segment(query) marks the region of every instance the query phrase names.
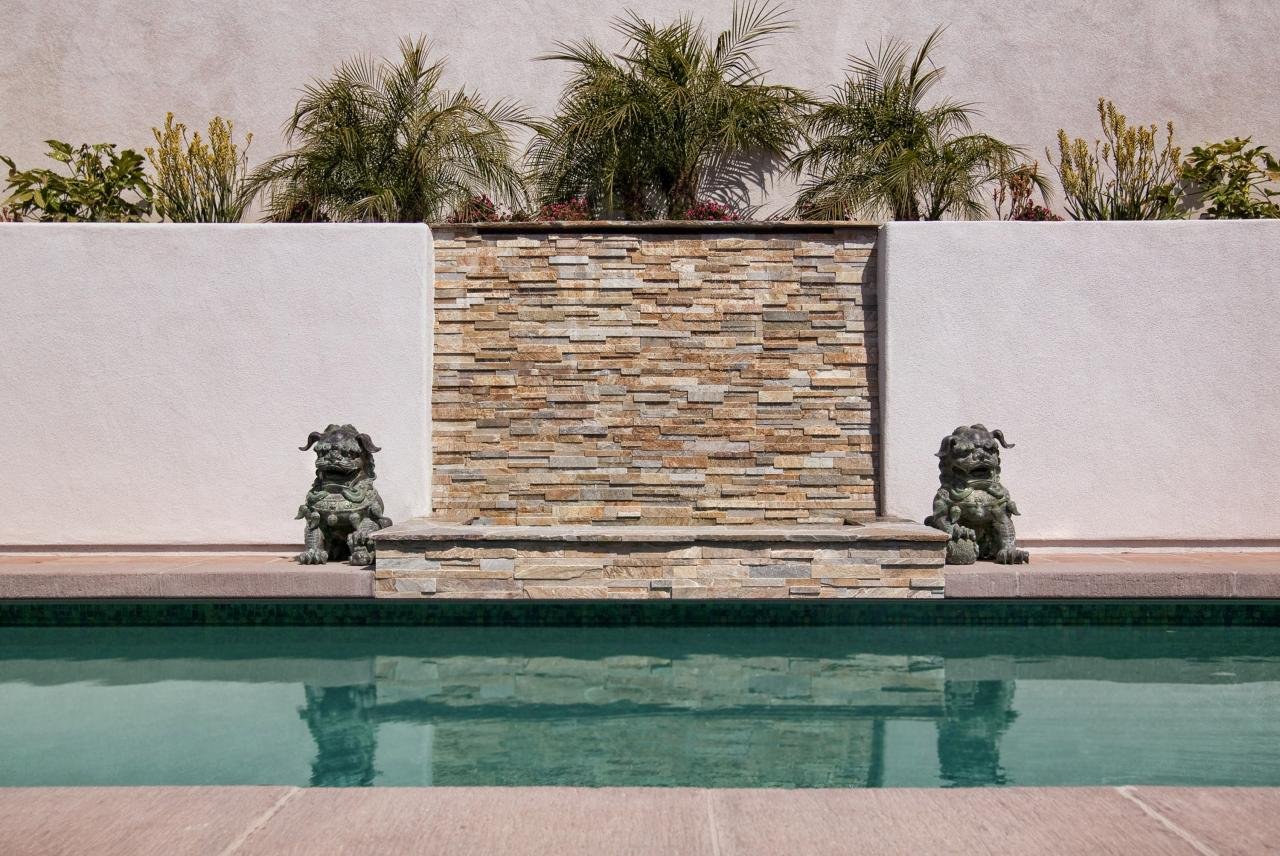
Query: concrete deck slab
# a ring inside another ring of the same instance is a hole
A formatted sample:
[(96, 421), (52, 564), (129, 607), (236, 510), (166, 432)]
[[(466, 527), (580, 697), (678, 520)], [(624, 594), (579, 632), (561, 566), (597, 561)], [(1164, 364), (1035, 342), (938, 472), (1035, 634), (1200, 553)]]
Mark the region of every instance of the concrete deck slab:
[[(855, 852), (874, 854), (921, 854), (967, 856), (978, 854), (1036, 854), (1040, 856), (1093, 854), (1191, 854), (1197, 851), (1108, 787), (1075, 789), (994, 789), (948, 790), (898, 789), (859, 791), (710, 791), (723, 856), (762, 856), (786, 853), (839, 856)], [(778, 823), (779, 807), (784, 806), (789, 822)]]
[(296, 790), (288, 787), (170, 788), (122, 787), (112, 788), (0, 788), (0, 851), (9, 856), (78, 856), (84, 854), (146, 856), (218, 856), (236, 845), (285, 797)]
[(705, 801), (696, 791), (669, 789), (476, 788), (408, 789), (308, 789), (289, 801), (272, 821), (250, 839), (235, 856), (319, 856), (324, 853), (351, 856), (384, 856), (391, 853), (444, 854), (451, 856), (492, 856), (496, 854), (531, 854), (558, 856), (616, 854), (670, 856), (713, 853)]
[(818, 790), (581, 789), (577, 788), (407, 788), (321, 789), (220, 787), (216, 788), (68, 788), (0, 789), (0, 851), (17, 856), (93, 853), (99, 856), (166, 854), (345, 856), (539, 854), (595, 856), (602, 854), (704, 854), (708, 856), (776, 856), (780, 854), (1103, 854), (1197, 856), (1274, 852), (1280, 837), (1280, 789), (1076, 788)]
[(1161, 788), (1144, 786), (1123, 789), (1144, 805), (1170, 821), (1183, 832), (1221, 856), (1272, 853), (1280, 852), (1280, 792), (1275, 789), (1235, 788), (1200, 789)]
[(367, 598), (373, 595), (373, 570), (338, 563), (307, 567), (295, 564), (288, 555), (278, 554), (231, 555), (213, 554), (165, 555), (151, 554), (50, 554), (42, 555), (12, 554), (0, 557), (0, 599), (180, 599)]
[(1030, 565), (1004, 566), (983, 562), (968, 566), (946, 566), (944, 592), (946, 598), (990, 599), (995, 598), (1125, 598), (1148, 599), (1173, 598), (1280, 598), (1280, 551), (1240, 552), (1151, 552), (1082, 554), (1078, 553), (1057, 554), (1035, 551)]

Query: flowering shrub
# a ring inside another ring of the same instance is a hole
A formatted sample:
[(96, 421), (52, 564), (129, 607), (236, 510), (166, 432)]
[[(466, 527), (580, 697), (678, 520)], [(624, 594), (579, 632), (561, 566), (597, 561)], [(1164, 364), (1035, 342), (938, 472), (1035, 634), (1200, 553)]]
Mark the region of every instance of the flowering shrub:
[(718, 202), (705, 200), (696, 203), (685, 211), (685, 219), (701, 221), (737, 221), (741, 219), (740, 215), (727, 205)]
[[(1063, 219), (1046, 206), (1033, 201), (1033, 194), (1038, 183), (1038, 164), (1033, 163), (1008, 171), (997, 179), (997, 185), (993, 195), (994, 208), (997, 218), (1012, 221), (1059, 221)], [(1009, 206), (1007, 213), (1004, 207), (1007, 202)]]
[(1009, 219), (1017, 221), (1060, 221), (1064, 219), (1045, 206), (1028, 202), (1027, 204), (1014, 210)]
[(593, 219), (588, 202), (585, 197), (577, 197), (561, 202), (544, 204), (533, 218), (538, 221), (580, 221)]
[(452, 223), (491, 222), (506, 222), (514, 219), (511, 213), (501, 210), (495, 202), (487, 195), (482, 194), (473, 196), (465, 203), (454, 210), (448, 221)]

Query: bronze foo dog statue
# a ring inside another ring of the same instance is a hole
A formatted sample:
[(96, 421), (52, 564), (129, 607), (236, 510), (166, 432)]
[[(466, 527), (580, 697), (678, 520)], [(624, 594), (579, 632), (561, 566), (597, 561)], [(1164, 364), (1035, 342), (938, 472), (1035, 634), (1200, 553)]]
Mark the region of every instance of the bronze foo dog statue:
[(979, 559), (1005, 564), (1028, 563), (1030, 554), (1017, 548), (1012, 516), (1019, 514), (1017, 506), (1000, 480), (1001, 467), (1000, 448), (1013, 448), (1014, 444), (1007, 443), (1000, 430), (990, 431), (980, 423), (968, 427), (960, 426), (944, 439), (938, 453), (941, 485), (935, 496), (933, 512), (924, 523), (950, 535), (946, 550), (946, 564), (970, 565)]
[(315, 445), (316, 477), (295, 519), (305, 519), (305, 550), (295, 557), (300, 564), (323, 564), (331, 560), (347, 559), (351, 565), (364, 566), (373, 562), (374, 549), (369, 537), (375, 531), (390, 526), (392, 521), (384, 516), (383, 502), (373, 484), (375, 478), (373, 453), (380, 451), (366, 434), (360, 433), (351, 425), (330, 425), (322, 432), (312, 432), (301, 450), (306, 451)]

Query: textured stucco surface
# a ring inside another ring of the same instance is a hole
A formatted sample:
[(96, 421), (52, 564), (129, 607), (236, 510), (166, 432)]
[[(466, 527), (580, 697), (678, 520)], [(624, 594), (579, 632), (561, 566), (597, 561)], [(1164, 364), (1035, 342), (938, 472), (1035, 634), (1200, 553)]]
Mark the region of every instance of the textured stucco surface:
[(881, 232), (882, 435), (885, 513), (924, 519), (938, 482), (935, 454), (941, 438), (958, 425), (979, 422), (1002, 430), (1017, 447), (1004, 453), (1004, 480), (1023, 512), (1017, 523), (1020, 537), (1054, 540), (1176, 541), (1280, 538), (1280, 514), (1275, 487), (1280, 481), (1275, 435), (1280, 419), (1280, 300), (1275, 271), (1275, 251), (1280, 234), (1278, 222), (1186, 222), (1178, 223), (996, 223), (888, 224)]
[(313, 477), (314, 455), (298, 451), (310, 432), (333, 422), (353, 422), (380, 444), (377, 484), (393, 520), (426, 512), (429, 505), (429, 441), (431, 238), (426, 226), (221, 226), (17, 224), (0, 227), (3, 309), (0, 318), (0, 436), (6, 437), (5, 479), (16, 491), (1, 515), (0, 545), (67, 544), (300, 544), (302, 524), (292, 519)]
[[(393, 55), (400, 36), (426, 34), (450, 60), (447, 84), (471, 86), (490, 97), (515, 97), (540, 114), (550, 110), (566, 74), (561, 64), (532, 62), (561, 40), (591, 36), (618, 47), (608, 22), (627, 7), (656, 20), (694, 9), (716, 30), (726, 25), (731, 0), (537, 0), (467, 3), (450, 0), (222, 0), (99, 0), (93, 3), (47, 2), (4, 3), (0, 42), (6, 72), (0, 76), (0, 150), (27, 165), (40, 158), (44, 138), (114, 142), (141, 148), (169, 109), (193, 126), (218, 113), (257, 135), (250, 154), (257, 162), (281, 148), (281, 127), (304, 84), (354, 54)], [(791, 3), (798, 26), (760, 54), (778, 81), (822, 91), (841, 77), (847, 56), (892, 35), (918, 42), (937, 25), (950, 26), (936, 59), (950, 70), (941, 92), (984, 105), (983, 127), (1041, 157), (1060, 126), (1090, 139), (1096, 132), (1095, 100), (1106, 94), (1137, 122), (1175, 121), (1186, 145), (1240, 134), (1280, 146), (1280, 123), (1270, 82), (1280, 77), (1280, 4), (1265, 0), (1135, 0), (1128, 2), (1013, 0), (985, 4), (962, 0), (806, 0)]]

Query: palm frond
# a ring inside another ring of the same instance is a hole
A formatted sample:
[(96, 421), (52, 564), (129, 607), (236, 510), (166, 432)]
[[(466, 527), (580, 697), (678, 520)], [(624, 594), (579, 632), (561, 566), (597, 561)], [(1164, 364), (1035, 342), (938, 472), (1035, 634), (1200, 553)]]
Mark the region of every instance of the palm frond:
[(408, 222), (441, 219), (476, 194), (486, 193), (515, 207), (525, 202), (525, 179), (516, 166), (511, 132), (531, 121), (514, 101), (487, 102), (473, 93), (443, 89), (444, 61), (431, 59), (429, 42), (420, 38), (401, 40), (399, 61), (356, 57), (339, 65), (330, 78), (307, 84), (285, 129), (291, 148), (265, 163), (250, 178), (252, 193), (267, 193), (268, 218)]
[(751, 54), (769, 38), (790, 26), (781, 7), (756, 0), (735, 4), (730, 28), (710, 39), (701, 23), (686, 15), (659, 26), (629, 11), (613, 23), (626, 42), (612, 55), (591, 41), (558, 44), (556, 51), (542, 58), (570, 64), (571, 70), (553, 117), (529, 123), (536, 133), (526, 153), (539, 201), (554, 202), (583, 195), (602, 213), (619, 208), (626, 217), (680, 216), (695, 202), (704, 184), (715, 183), (717, 171), (748, 155), (770, 163), (789, 155), (797, 139), (799, 118), (810, 99), (798, 90), (766, 84)]
[(803, 217), (861, 216), (912, 219), (970, 218), (984, 212), (982, 188), (1012, 169), (1022, 156), (1022, 151), (985, 134), (972, 133), (973, 119), (981, 114), (975, 105), (945, 97), (929, 103), (932, 90), (942, 81), (946, 70), (931, 59), (944, 30), (938, 28), (914, 51), (897, 39), (883, 42), (864, 56), (850, 58), (848, 76), (803, 121), (804, 148), (789, 160), (789, 169), (803, 181), (792, 214)]

